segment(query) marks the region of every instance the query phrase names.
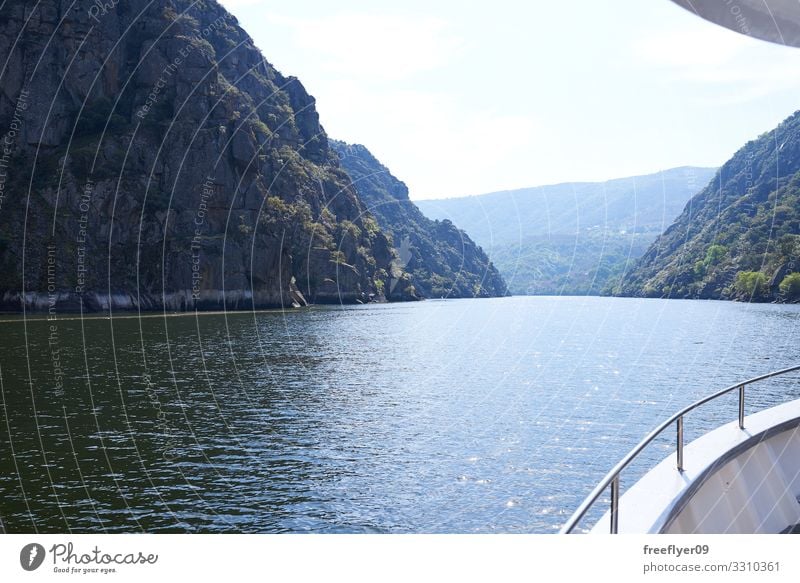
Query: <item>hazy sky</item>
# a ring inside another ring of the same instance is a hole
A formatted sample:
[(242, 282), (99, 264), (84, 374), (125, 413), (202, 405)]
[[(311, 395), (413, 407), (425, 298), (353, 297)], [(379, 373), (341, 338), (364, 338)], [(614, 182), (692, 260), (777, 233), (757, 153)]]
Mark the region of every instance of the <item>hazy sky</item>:
[(641, 174), (681, 165), (718, 166), (747, 141), (772, 128), (800, 106), (800, 51), (755, 40), (707, 23), (666, 0), (482, 1), (473, 2), (405, 0), (401, 2), (306, 0), (279, 2), (260, 0), (223, 0), (272, 64), (285, 75), (296, 75), (315, 98), (324, 128), (334, 138), (365, 145), (399, 178), (407, 183), (414, 199), (449, 197), (566, 181), (597, 180)]

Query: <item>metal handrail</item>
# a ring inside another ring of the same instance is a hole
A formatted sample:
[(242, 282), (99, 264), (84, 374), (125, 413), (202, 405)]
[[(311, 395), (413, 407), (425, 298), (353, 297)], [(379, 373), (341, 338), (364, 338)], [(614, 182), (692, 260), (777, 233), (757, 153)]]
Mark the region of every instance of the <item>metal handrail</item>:
[(791, 372), (800, 370), (799, 365), (772, 372), (737, 383), (697, 401), (682, 409), (660, 424), (632, 449), (625, 457), (620, 460), (594, 489), (560, 530), (561, 534), (570, 534), (610, 484), (611, 486), (610, 517), (610, 534), (617, 534), (618, 526), (620, 483), (619, 477), (622, 471), (657, 437), (674, 422), (676, 423), (676, 452), (677, 470), (682, 473), (684, 469), (683, 458), (683, 416), (702, 405), (738, 389), (739, 393), (738, 421), (740, 429), (744, 429), (745, 393), (745, 387), (754, 383)]

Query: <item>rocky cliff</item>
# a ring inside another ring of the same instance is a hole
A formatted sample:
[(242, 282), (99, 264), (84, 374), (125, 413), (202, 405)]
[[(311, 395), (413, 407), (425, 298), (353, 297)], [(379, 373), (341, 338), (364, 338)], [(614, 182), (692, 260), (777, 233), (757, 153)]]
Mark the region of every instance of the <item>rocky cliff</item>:
[(614, 291), (618, 294), (655, 297), (734, 299), (761, 301), (797, 301), (800, 297), (800, 111), (787, 119), (774, 129), (745, 144), (720, 170), (707, 186), (691, 199), (680, 216), (647, 251), (634, 271)]
[(437, 298), (497, 297), (507, 295), (506, 285), (502, 277), (481, 248), (472, 241), (467, 233), (459, 229), (449, 220), (438, 221), (427, 218), (409, 198), (408, 187), (399, 180), (362, 145), (350, 145), (336, 141), (331, 141), (342, 166), (353, 179), (353, 183), (368, 211), (374, 215), (380, 225), (391, 237), (402, 266), (409, 275), (408, 281), (389, 278), (389, 287), (393, 294), (398, 287), (404, 288), (404, 293)]
[(391, 277), (403, 278), (390, 242), (359, 200), (321, 128), (313, 99), (295, 77), (285, 77), (266, 61), (233, 16), (213, 0), (189, 0), (104, 2), (43, 0), (36, 4), (11, 0), (0, 4), (0, 276), (0, 309), (108, 308), (191, 309), (270, 307), (316, 302), (358, 302), (384, 298)]

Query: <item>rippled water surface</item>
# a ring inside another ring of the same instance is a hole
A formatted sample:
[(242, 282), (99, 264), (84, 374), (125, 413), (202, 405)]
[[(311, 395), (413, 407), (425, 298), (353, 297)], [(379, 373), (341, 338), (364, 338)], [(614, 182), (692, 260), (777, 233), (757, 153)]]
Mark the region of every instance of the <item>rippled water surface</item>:
[[(0, 516), (8, 532), (166, 531), (185, 532), (554, 532), (613, 464), (665, 416), (716, 388), (800, 361), (800, 306), (630, 299), (521, 297), (306, 309), (284, 313), (93, 318), (59, 315), (55, 321), (0, 317)], [(800, 396), (798, 377), (765, 383), (748, 394), (748, 410)], [(717, 423), (735, 418), (737, 404), (732, 396), (693, 414), (686, 421), (689, 439)], [(671, 433), (623, 477), (623, 488), (673, 448)]]

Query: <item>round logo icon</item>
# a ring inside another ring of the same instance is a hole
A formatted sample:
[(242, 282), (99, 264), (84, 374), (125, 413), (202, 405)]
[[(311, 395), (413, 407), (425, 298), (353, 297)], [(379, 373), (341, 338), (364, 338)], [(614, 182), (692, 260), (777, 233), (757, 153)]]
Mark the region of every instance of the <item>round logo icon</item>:
[(27, 571), (33, 571), (40, 567), (45, 558), (45, 550), (43, 546), (37, 543), (30, 543), (23, 547), (20, 553), (20, 563), (23, 569)]

